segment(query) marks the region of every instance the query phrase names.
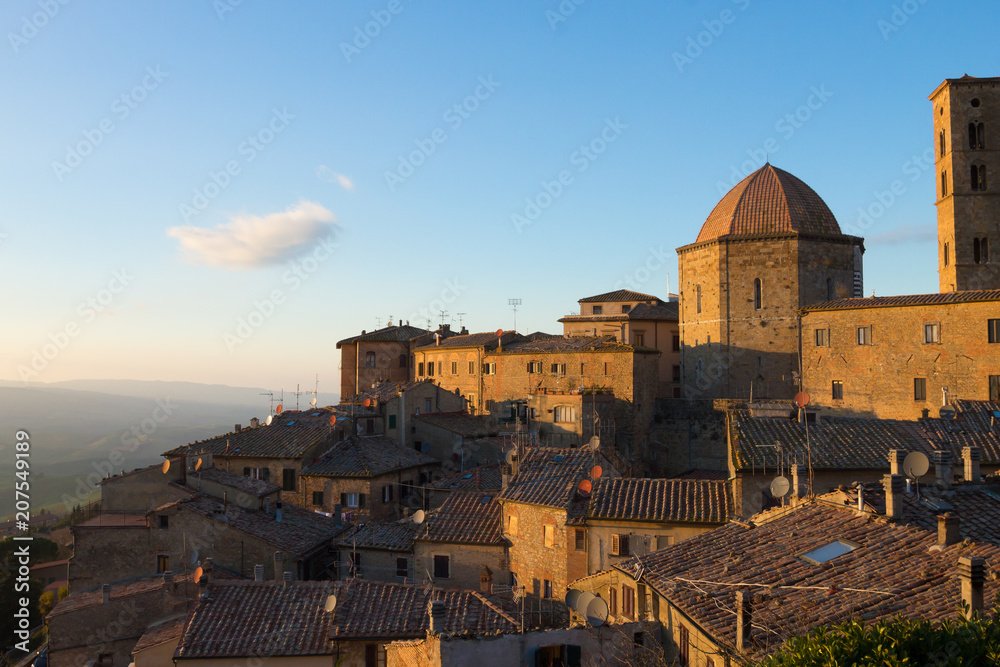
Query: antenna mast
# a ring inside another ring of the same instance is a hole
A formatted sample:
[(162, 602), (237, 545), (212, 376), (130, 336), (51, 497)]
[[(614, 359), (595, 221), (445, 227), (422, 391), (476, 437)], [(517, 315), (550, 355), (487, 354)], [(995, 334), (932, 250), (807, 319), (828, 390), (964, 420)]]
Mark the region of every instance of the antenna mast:
[(518, 298), (512, 298), (508, 300), (508, 304), (512, 307), (513, 311), (513, 322), (514, 324), (513, 331), (516, 332), (516, 317), (517, 307), (522, 304), (522, 299)]
[(265, 395), (269, 396), (270, 400), (269, 415), (273, 413), (274, 399), (274, 392), (262, 392), (258, 395)]

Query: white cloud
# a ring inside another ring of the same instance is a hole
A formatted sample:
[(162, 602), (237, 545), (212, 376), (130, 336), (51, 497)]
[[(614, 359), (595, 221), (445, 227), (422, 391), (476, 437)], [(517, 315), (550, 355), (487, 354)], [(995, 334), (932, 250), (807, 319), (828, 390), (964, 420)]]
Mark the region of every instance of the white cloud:
[(282, 212), (261, 216), (237, 216), (213, 229), (206, 229), (192, 226), (174, 227), (167, 230), (167, 235), (180, 241), (186, 261), (232, 269), (252, 269), (280, 263), (299, 254), (331, 232), (331, 226), (336, 219), (332, 212), (313, 202), (303, 201)]
[(904, 224), (900, 226), (875, 236), (867, 238), (866, 241), (871, 244), (918, 242), (925, 242), (937, 240), (937, 230), (935, 225), (926, 225)]
[(317, 177), (326, 182), (338, 184), (346, 190), (351, 191), (355, 188), (353, 181), (348, 177), (342, 174), (335, 172), (325, 165), (320, 165), (317, 169)]

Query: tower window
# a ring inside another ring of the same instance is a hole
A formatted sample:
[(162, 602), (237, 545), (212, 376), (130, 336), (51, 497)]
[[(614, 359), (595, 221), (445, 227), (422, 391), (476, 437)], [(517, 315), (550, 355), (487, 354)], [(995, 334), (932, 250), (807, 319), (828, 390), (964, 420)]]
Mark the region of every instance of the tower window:
[(697, 285), (695, 289), (696, 293), (696, 312), (700, 314), (702, 311), (702, 301), (701, 286)]
[(942, 158), (945, 154), (945, 131), (941, 130), (939, 134), (939, 147), (940, 155)]
[(984, 133), (984, 124), (981, 122), (973, 122), (968, 125), (969, 143), (969, 148), (973, 150), (980, 150), (985, 148)]
[(982, 263), (986, 264), (990, 262), (989, 245), (989, 239), (985, 237), (981, 239), (981, 247)]
[(971, 106), (975, 108), (979, 107), (981, 103), (979, 99), (980, 98), (973, 98), (970, 102)]
[(981, 260), (981, 244), (979, 238), (975, 238), (973, 244), (973, 257), (974, 263), (978, 264), (982, 263)]
[(947, 171), (943, 170), (941, 173), (941, 197), (943, 198), (948, 196), (948, 190)]
[(754, 280), (754, 306), (755, 310), (760, 310), (762, 307), (762, 285), (761, 280), (758, 278)]
[(914, 401), (926, 401), (926, 378), (914, 378)]
[(977, 165), (973, 164), (971, 167), (971, 189), (974, 191), (986, 191), (986, 169), (985, 165)]
[(949, 266), (950, 262), (949, 243), (945, 242), (943, 248), (943, 258), (944, 266)]
[(826, 278), (826, 284), (827, 300), (830, 301), (834, 299), (834, 295), (833, 282), (831, 278)]

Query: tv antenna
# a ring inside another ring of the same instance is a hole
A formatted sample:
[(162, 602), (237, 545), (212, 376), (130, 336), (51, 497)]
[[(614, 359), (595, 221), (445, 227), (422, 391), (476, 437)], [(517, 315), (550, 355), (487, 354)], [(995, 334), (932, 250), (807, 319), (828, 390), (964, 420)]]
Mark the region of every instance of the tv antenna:
[(445, 324), (445, 320), (449, 315), (448, 311), (444, 310), (440, 310), (439, 313), (440, 319), (440, 323), (441, 325)]
[(269, 415), (273, 414), (274, 400), (274, 392), (262, 392), (258, 395), (265, 395), (269, 396), (270, 402), (269, 411)]
[(466, 313), (457, 313), (457, 314), (459, 321), (458, 323), (460, 330), (463, 326), (463, 318)]
[(318, 399), (318, 384), (319, 382), (318, 377), (318, 373), (316, 374), (314, 390), (312, 391), (302, 392), (304, 393), (314, 395), (310, 402), (310, 406), (316, 406)]
[(522, 299), (518, 298), (512, 298), (508, 300), (508, 305), (512, 306), (513, 312), (513, 321), (514, 325), (513, 329), (516, 333), (516, 314), (518, 306), (522, 305)]
[(292, 393), (296, 398), (296, 411), (300, 410), (299, 409), (299, 399), (300, 395), (310, 392), (304, 392), (300, 391), (300, 386), (297, 382), (296, 391)]
[(378, 330), (382, 328), (381, 323), (381, 317), (376, 317), (377, 326)]

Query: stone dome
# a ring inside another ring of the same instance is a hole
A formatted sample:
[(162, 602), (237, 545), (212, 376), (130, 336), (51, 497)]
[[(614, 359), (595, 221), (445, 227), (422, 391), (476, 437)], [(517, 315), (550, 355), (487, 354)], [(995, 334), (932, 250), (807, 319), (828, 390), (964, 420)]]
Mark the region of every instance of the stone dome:
[(736, 185), (720, 200), (704, 223), (695, 243), (710, 241), (723, 236), (751, 236), (780, 233), (797, 233), (827, 235), (838, 235), (842, 233), (833, 213), (816, 192), (801, 180), (789, 173), (767, 163)]

